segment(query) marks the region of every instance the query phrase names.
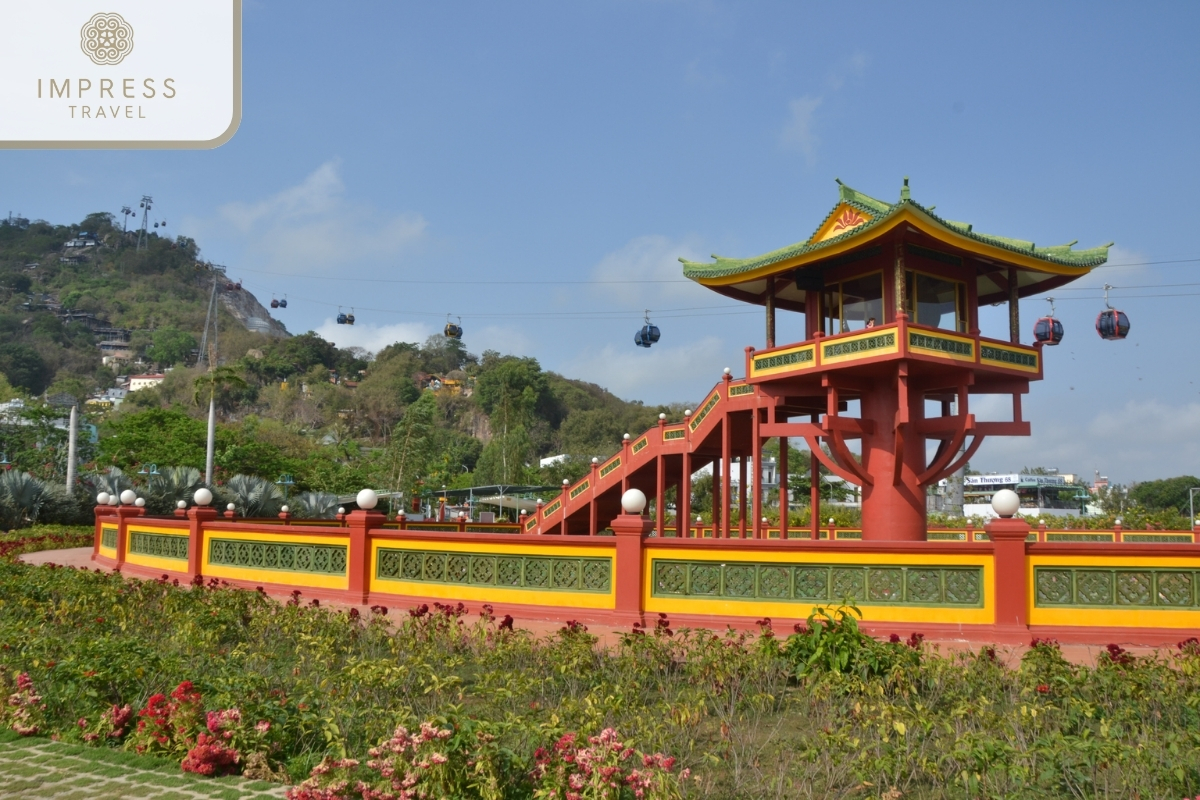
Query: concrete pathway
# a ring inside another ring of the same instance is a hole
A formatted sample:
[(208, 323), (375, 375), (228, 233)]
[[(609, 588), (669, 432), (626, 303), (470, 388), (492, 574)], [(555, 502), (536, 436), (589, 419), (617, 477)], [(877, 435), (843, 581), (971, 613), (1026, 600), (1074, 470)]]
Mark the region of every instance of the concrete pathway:
[(66, 744), (35, 737), (0, 743), (0, 797), (12, 800), (273, 800), (284, 797), (287, 787), (262, 781), (248, 781), (237, 778), (207, 778), (184, 773), (176, 766), (146, 767), (147, 760), (130, 753), (105, 748)]

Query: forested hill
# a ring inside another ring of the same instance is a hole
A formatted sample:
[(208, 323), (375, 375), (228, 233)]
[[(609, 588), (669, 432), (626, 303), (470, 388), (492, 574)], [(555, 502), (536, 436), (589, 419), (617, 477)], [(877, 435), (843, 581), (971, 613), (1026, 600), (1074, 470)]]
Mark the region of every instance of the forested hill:
[[(425, 486), (549, 482), (582, 473), (591, 457), (615, 452), (623, 435), (651, 427), (663, 410), (677, 417), (682, 409), (627, 403), (600, 387), (544, 371), (535, 359), (491, 352), (472, 354), (465, 342), (435, 336), (422, 343), (396, 343), (377, 353), (336, 347), (313, 332), (289, 338), (279, 324), (266, 334), (261, 324), (245, 325), (257, 304), (203, 261), (196, 241), (150, 232), (147, 246), (137, 250), (135, 232), (124, 232), (111, 214), (92, 214), (77, 225), (61, 225), (10, 218), (0, 223), (0, 401), (22, 394), (33, 407), (42, 399), (79, 401), (101, 433), (88, 468), (203, 465), (203, 415), (213, 380), (221, 425), (217, 454), (218, 478), (244, 472), (274, 480), (281, 472), (293, 474), (297, 490), (348, 491), (366, 486), (406, 491)], [(226, 298), (219, 311), (219, 371), (210, 379), (194, 367), (214, 277)], [(163, 370), (167, 377), (158, 387), (132, 392), (117, 409), (93, 402), (126, 375)], [(25, 454), (16, 465), (47, 478), (61, 469), (55, 460)], [(125, 360), (103, 366), (101, 347), (126, 340)], [(16, 429), (0, 425), (0, 450), (22, 453)], [(538, 467), (539, 458), (561, 453), (572, 457), (545, 470)]]

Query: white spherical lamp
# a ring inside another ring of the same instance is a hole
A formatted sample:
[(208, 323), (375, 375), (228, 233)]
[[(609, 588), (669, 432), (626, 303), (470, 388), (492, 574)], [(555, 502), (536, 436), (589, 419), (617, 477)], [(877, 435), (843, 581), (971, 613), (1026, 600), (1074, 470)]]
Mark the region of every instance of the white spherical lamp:
[(134, 503), (135, 506), (140, 508), (145, 507), (146, 503), (145, 498), (138, 497)]
[(647, 499), (645, 494), (640, 490), (635, 488), (631, 488), (624, 493), (621, 498), (621, 505), (625, 513), (633, 515), (640, 515), (647, 505)]
[(378, 502), (378, 496), (372, 489), (363, 489), (356, 495), (356, 503), (360, 509), (367, 510), (371, 510), (375, 508)]
[(732, 374), (731, 373), (731, 368), (726, 367), (723, 371), (723, 374), (728, 375)]
[(235, 505), (235, 504), (231, 502), (232, 503), (228, 503), (226, 507), (227, 511), (231, 512), (235, 511), (236, 506)]
[(109, 501), (109, 494), (106, 492), (101, 492), (96, 496), (96, 501), (98, 505), (108, 505)]
[(108, 505), (115, 506), (119, 504), (119, 498), (116, 493), (109, 495), (108, 501)]
[(281, 507), (281, 513), (287, 513), (289, 512), (289, 508), (286, 504)]
[(136, 493), (130, 489), (126, 489), (120, 493), (120, 502), (125, 505), (132, 505), (137, 498)]
[(179, 509), (185, 509), (187, 506), (186, 501), (182, 500), (178, 500), (175, 506)]
[(343, 515), (346, 513), (344, 507), (338, 507), (337, 512), (339, 514)]
[(659, 420), (666, 420), (666, 414), (661, 412), (658, 416)]
[(213, 495), (210, 489), (202, 487), (195, 492), (193, 498), (196, 505), (201, 506), (208, 506), (213, 500)]
[(1020, 507), (1020, 499), (1015, 491), (1008, 489), (1001, 489), (994, 494), (991, 503), (993, 509), (998, 516), (1002, 518), (1011, 518), (1016, 514)]

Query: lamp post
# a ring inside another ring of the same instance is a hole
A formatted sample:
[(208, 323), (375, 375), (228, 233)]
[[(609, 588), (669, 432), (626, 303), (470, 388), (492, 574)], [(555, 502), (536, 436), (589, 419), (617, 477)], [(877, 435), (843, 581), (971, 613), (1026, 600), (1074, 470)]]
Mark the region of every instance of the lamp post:
[(6, 471), (10, 470), (12, 466), (11, 462), (7, 458), (6, 453), (0, 453), (0, 466)]
[(1194, 494), (1200, 490), (1200, 487), (1193, 487), (1188, 490), (1189, 496), (1189, 514), (1194, 523), (1195, 519), (1196, 519), (1194, 507)]
[(295, 483), (292, 475), (288, 473), (283, 473), (275, 483), (278, 485), (283, 487), (284, 498), (285, 504), (287, 501), (290, 487)]
[(157, 464), (152, 463), (148, 464), (144, 464), (141, 469), (138, 470), (137, 474), (144, 476), (146, 476), (146, 486), (148, 491), (150, 487), (152, 477), (160, 475), (156, 465)]

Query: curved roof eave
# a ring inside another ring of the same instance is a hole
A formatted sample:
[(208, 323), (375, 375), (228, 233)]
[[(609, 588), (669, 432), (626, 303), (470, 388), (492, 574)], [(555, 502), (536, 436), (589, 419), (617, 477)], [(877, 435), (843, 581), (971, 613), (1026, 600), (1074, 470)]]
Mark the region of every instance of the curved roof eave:
[[(912, 224), (924, 233), (978, 256), (1020, 268), (1048, 274), (1079, 277), (1106, 261), (1109, 244), (1087, 250), (1073, 251), (1070, 245), (1037, 248), (1033, 243), (973, 232), (971, 225), (944, 220), (908, 198), (890, 206), (878, 201), (868, 204), (860, 200), (861, 194), (844, 187), (841, 199), (830, 215), (845, 203), (872, 216), (870, 221), (836, 237), (810, 245), (808, 240), (755, 257), (744, 259), (731, 259), (714, 256), (715, 262), (707, 264), (682, 260), (685, 276), (704, 285), (714, 286), (740, 283), (812, 264), (841, 254), (877, 239), (904, 222)], [(882, 206), (889, 210), (880, 215)]]

